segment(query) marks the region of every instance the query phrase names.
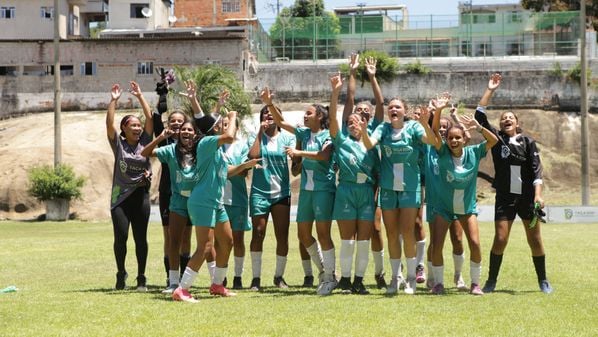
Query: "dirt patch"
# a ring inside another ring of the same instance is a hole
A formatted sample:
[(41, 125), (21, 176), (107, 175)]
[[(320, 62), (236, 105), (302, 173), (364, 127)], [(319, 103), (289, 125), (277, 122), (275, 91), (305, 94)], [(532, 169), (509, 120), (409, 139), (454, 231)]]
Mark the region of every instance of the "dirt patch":
[[(27, 170), (33, 166), (43, 164), (52, 164), (54, 156), (53, 143), (53, 113), (39, 113), (0, 121), (0, 215), (0, 219), (33, 219), (46, 212), (44, 205), (27, 194)], [(79, 219), (86, 220), (109, 219), (109, 208), (110, 192), (114, 159), (105, 134), (105, 111), (98, 112), (71, 112), (63, 113), (62, 130), (63, 161), (73, 166), (77, 174), (84, 176), (87, 180), (83, 193), (83, 199), (72, 202), (71, 210)], [(580, 127), (579, 116), (548, 111), (527, 110), (517, 111), (522, 127), (539, 141), (545, 172), (545, 197), (551, 205), (581, 204)], [(595, 181), (598, 176), (598, 138), (591, 138), (590, 148), (591, 152), (590, 181)], [(480, 203), (494, 203), (493, 191), (488, 183), (480, 179), (479, 186)], [(494, 175), (491, 160), (488, 156), (482, 163), (481, 170)], [(598, 130), (598, 123), (594, 116), (590, 116), (590, 130)], [(305, 104), (296, 104), (282, 109), (302, 111)], [(488, 111), (492, 123), (498, 120), (499, 111)], [(154, 176), (159, 177), (159, 164), (154, 163)], [(598, 196), (592, 195), (591, 204), (598, 205)], [(152, 200), (156, 199), (155, 183), (152, 192)], [(295, 179), (293, 186), (296, 190), (299, 181)]]

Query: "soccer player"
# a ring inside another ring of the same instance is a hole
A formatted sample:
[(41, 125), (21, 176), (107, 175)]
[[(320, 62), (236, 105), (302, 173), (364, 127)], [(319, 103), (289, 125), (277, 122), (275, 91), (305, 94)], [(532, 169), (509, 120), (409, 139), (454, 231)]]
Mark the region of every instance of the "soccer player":
[[(291, 158), (302, 157), (302, 168), (300, 190), (297, 214), (298, 236), (301, 243), (306, 249), (321, 274), (320, 283), (317, 290), (319, 295), (329, 295), (337, 284), (334, 274), (335, 268), (335, 252), (331, 234), (332, 214), (335, 195), (335, 173), (332, 166), (332, 158), (333, 148), (328, 128), (329, 121), (327, 108), (319, 104), (308, 105), (304, 115), (304, 127), (296, 127), (285, 121), (280, 111), (272, 105), (272, 96), (269, 89), (265, 88), (261, 95), (262, 100), (268, 107), (276, 125), (289, 132), (295, 134), (297, 141), (302, 143), (303, 150), (298, 150), (293, 147), (284, 148), (286, 152)], [(312, 227), (315, 220), (318, 241), (312, 236)]]
[(480, 124), (498, 136), (499, 141), (492, 149), (492, 155), (495, 172), (495, 179), (492, 186), (496, 189), (495, 214), (495, 234), (490, 256), (489, 275), (483, 289), (484, 292), (493, 292), (495, 289), (504, 251), (507, 245), (512, 225), (517, 214), (521, 218), (530, 248), (540, 290), (547, 294), (552, 293), (553, 289), (546, 276), (545, 263), (545, 254), (541, 234), (541, 227), (539, 221), (532, 227), (535, 204), (541, 209), (545, 206), (542, 196), (542, 167), (536, 142), (530, 137), (522, 134), (517, 117), (513, 112), (502, 112), (499, 123), (500, 130), (490, 126), (485, 112), (485, 108), (494, 92), (500, 85), (502, 78), (500, 74), (493, 74), (476, 110), (475, 117)]
[(153, 124), (150, 107), (144, 97), (137, 82), (131, 81), (129, 92), (137, 98), (142, 107), (145, 120), (145, 124), (141, 123), (140, 119), (132, 115), (125, 115), (120, 122), (120, 134), (114, 123), (115, 110), (118, 100), (121, 96), (122, 90), (118, 84), (114, 84), (111, 89), (111, 99), (108, 106), (106, 118), (106, 125), (107, 137), (115, 157), (111, 201), (111, 216), (113, 224), (114, 238), (113, 248), (117, 267), (116, 282), (115, 288), (122, 291), (126, 286), (127, 273), (125, 267), (129, 226), (132, 227), (137, 263), (137, 291), (147, 291), (145, 272), (148, 251), (147, 232), (150, 210), (149, 192), (151, 175), (151, 169), (149, 159), (141, 155), (141, 151), (151, 141), (153, 128)]

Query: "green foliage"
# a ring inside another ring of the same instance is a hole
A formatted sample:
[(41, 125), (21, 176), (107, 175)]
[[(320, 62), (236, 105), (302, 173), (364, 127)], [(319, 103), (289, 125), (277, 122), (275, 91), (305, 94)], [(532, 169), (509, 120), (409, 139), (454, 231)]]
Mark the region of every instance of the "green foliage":
[[(575, 82), (579, 84), (581, 83), (581, 63), (577, 62), (575, 66), (567, 71), (567, 78), (570, 80)], [(587, 67), (586, 72), (586, 78), (588, 85), (591, 84), (591, 69)]]
[(322, 0), (316, 0), (308, 2), (297, 0), (294, 5), (282, 9), (274, 24), (271, 27), (269, 31), (272, 45), (276, 51), (276, 56), (284, 56), (293, 59), (312, 59), (314, 56), (314, 39), (315, 41), (315, 52), (318, 59), (336, 58), (339, 52), (337, 47), (339, 43), (337, 37), (340, 32), (340, 21), (335, 14), (324, 10), (324, 4)]
[[(365, 60), (369, 57), (376, 59), (376, 77), (379, 82), (390, 82), (397, 76), (399, 69), (399, 65), (396, 59), (392, 57), (387, 53), (383, 51), (373, 50), (368, 50), (359, 55), (359, 66), (356, 73), (356, 80), (361, 81), (361, 85), (363, 86), (365, 81), (370, 81), (365, 66)], [(339, 66), (339, 71), (345, 76), (349, 75), (349, 64), (343, 64)]]
[(465, 109), (466, 107), (464, 103), (463, 102), (459, 102), (457, 106), (457, 114), (461, 115), (465, 113)]
[(69, 200), (81, 198), (81, 190), (85, 182), (85, 178), (76, 176), (72, 167), (64, 164), (55, 167), (48, 165), (34, 167), (28, 171), (30, 187), (29, 185), (28, 193), (39, 200), (65, 199)]
[(405, 72), (411, 74), (416, 74), (427, 75), (431, 70), (430, 68), (424, 65), (420, 62), (421, 61), (417, 59), (415, 63), (409, 63), (405, 65), (402, 67)]
[[(188, 68), (176, 67), (177, 81), (181, 84), (190, 79), (196, 83), (198, 100), (204, 112), (212, 112), (218, 100), (221, 93), (226, 89), (230, 94), (229, 98), (224, 107), (230, 111), (237, 111), (240, 119), (251, 115), (250, 99), (249, 95), (245, 92), (241, 83), (233, 71), (219, 65), (205, 65), (193, 68)], [(192, 116), (193, 114), (191, 106), (186, 98), (180, 102), (185, 112)]]
[(556, 77), (562, 77), (564, 74), (560, 62), (556, 61), (553, 65), (552, 69), (549, 71), (549, 75)]

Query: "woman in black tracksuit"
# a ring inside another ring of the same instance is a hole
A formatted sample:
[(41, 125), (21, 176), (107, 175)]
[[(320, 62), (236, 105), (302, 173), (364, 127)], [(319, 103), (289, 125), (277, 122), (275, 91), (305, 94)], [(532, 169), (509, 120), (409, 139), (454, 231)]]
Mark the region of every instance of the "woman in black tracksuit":
[(542, 167), (538, 150), (535, 141), (528, 136), (521, 134), (517, 116), (512, 112), (505, 112), (500, 115), (500, 130), (491, 127), (485, 113), (485, 108), (494, 92), (500, 84), (502, 77), (498, 74), (493, 74), (490, 79), (486, 90), (475, 113), (475, 117), (482, 126), (490, 130), (498, 136), (499, 141), (492, 149), (492, 153), (495, 175), (493, 186), (496, 190), (495, 213), (495, 234), (490, 256), (489, 275), (483, 289), (484, 293), (493, 292), (495, 289), (504, 251), (507, 245), (511, 227), (517, 214), (522, 219), (528, 243), (532, 252), (532, 257), (541, 291), (548, 294), (554, 291), (546, 277), (545, 264), (545, 254), (541, 234), (541, 225), (532, 223), (535, 204), (544, 209), (544, 201), (541, 194), (542, 190)]

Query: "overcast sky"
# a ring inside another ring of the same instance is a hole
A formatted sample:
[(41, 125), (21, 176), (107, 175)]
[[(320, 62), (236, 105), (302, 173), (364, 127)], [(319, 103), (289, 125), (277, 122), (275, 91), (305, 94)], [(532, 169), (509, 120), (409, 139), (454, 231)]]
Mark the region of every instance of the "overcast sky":
[[(325, 0), (325, 5), (327, 10), (332, 11), (334, 7), (351, 6), (360, 3), (367, 5), (395, 5), (402, 4), (407, 6), (410, 15), (427, 15), (431, 14), (438, 15), (458, 15), (458, 6), (459, 0), (402, 0), (397, 1), (389, 0)], [(275, 18), (277, 0), (256, 0), (256, 9), (258, 18)], [(508, 3), (519, 3), (519, 0), (472, 0), (473, 5), (485, 4)], [(295, 3), (295, 0), (279, 0), (281, 7), (287, 7)]]

